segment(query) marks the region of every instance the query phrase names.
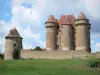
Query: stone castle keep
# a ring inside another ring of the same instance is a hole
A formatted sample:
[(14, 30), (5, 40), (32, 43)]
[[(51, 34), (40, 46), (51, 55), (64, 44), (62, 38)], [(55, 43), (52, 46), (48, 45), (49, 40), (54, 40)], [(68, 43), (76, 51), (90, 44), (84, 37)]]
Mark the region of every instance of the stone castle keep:
[(52, 14), (45, 23), (46, 25), (46, 49), (42, 51), (32, 51), (31, 49), (25, 50), (27, 49), (23, 49), (22, 40), (23, 39), (19, 34), (16, 28), (14, 27), (5, 38), (6, 39), (5, 54), (4, 59), (7, 60), (13, 59), (13, 52), (15, 48), (17, 48), (20, 54), (20, 58), (29, 59), (29, 58), (40, 59), (63, 59), (77, 57), (82, 57), (82, 58), (89, 55), (91, 51), (90, 44), (90, 33), (91, 23), (90, 25), (89, 21), (84, 14), (84, 13), (81, 12), (76, 20), (73, 15), (62, 15), (59, 20), (55, 19)]

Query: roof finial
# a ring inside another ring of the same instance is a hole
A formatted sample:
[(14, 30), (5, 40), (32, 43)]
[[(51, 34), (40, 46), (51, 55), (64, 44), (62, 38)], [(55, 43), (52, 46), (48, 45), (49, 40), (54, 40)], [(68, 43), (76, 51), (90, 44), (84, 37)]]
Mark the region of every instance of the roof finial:
[(53, 15), (50, 15), (47, 21), (45, 22), (57, 22)]
[(15, 24), (13, 29), (16, 29)]
[(16, 29), (15, 25), (12, 25), (12, 29)]
[(80, 12), (78, 18), (79, 19), (87, 19), (84, 13), (82, 12)]

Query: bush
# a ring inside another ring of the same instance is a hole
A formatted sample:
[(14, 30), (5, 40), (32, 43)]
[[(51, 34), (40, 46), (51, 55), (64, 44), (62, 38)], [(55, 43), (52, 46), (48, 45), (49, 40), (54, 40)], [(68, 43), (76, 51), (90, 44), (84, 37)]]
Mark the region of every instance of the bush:
[(0, 59), (4, 59), (4, 54), (1, 54), (0, 52)]
[(42, 51), (42, 49), (38, 46), (33, 50), (38, 51)]
[(89, 68), (94, 67), (100, 67), (100, 58), (96, 58), (94, 59), (90, 59), (88, 62), (88, 67), (91, 67)]

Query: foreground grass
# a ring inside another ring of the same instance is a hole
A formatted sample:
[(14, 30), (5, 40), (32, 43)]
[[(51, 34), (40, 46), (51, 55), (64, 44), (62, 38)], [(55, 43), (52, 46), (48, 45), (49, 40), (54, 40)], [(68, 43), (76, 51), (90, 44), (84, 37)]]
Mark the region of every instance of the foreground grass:
[(78, 59), (74, 59), (58, 60), (44, 60), (40, 59), (42, 60), (0, 60), (0, 75), (23, 75), (21, 74), (26, 75), (100, 75), (100, 68), (88, 68), (86, 65), (87, 61), (86, 60)]

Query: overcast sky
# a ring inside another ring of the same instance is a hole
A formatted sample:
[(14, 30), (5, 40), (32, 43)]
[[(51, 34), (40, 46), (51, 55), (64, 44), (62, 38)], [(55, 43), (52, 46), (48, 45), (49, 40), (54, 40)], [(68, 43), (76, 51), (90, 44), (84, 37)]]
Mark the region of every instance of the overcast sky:
[(84, 12), (86, 16), (90, 21), (91, 25), (91, 44), (92, 52), (95, 52), (100, 51), (100, 0), (0, 0), (0, 52), (4, 52), (5, 48), (5, 39), (4, 37), (8, 34), (9, 30), (13, 28), (13, 26), (15, 26), (19, 32), (20, 34), (23, 38), (23, 47), (26, 48), (34, 48), (36, 46), (42, 46), (40, 47), (45, 48), (46, 46), (45, 44), (46, 40), (45, 21), (48, 19), (49, 15), (54, 15), (55, 18), (59, 18), (62, 15), (72, 14), (77, 18), (80, 12)]

